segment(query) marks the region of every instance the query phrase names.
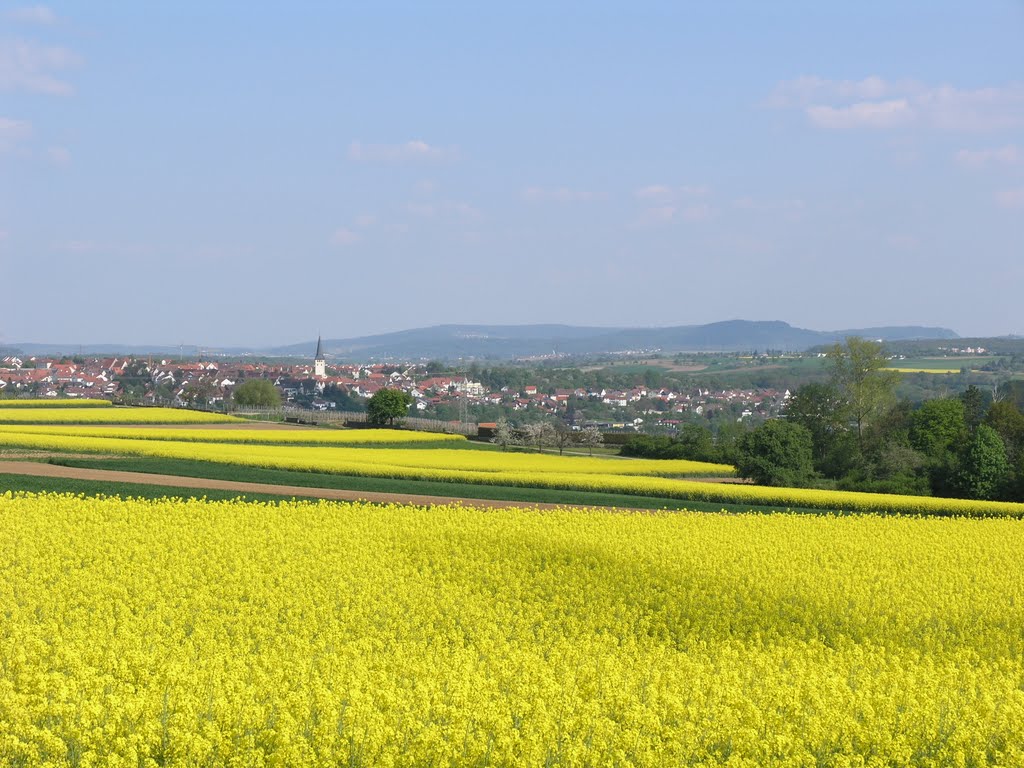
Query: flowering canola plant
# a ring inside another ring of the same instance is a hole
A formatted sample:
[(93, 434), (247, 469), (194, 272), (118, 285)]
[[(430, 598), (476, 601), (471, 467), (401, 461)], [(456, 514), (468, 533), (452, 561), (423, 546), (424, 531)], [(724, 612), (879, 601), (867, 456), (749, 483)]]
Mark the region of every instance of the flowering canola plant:
[[(150, 407), (90, 407), (80, 408), (68, 406), (61, 408), (46, 407), (4, 408), (0, 409), (0, 423), (110, 424), (178, 424), (201, 423), (246, 423), (243, 419), (221, 414), (170, 408)], [(68, 401), (78, 405), (81, 401)], [(47, 403), (50, 407), (56, 403)]]
[(192, 442), (289, 444), (356, 445), (375, 445), (429, 443), (466, 444), (466, 437), (461, 435), (386, 429), (358, 429), (344, 430), (311, 428), (279, 429), (239, 428), (225, 429), (133, 427), (101, 426), (95, 427), (75, 425), (60, 426), (44, 425), (16, 425), (4, 427), (0, 425), (0, 431), (13, 431), (31, 434), (64, 435), (91, 437), (108, 437), (143, 440), (167, 440)]
[[(783, 509), (796, 507), (846, 511), (937, 515), (1024, 516), (1024, 504), (1015, 503), (812, 489), (788, 488), (692, 481), (684, 478), (656, 476), (660, 471), (686, 475), (688, 462), (628, 460), (439, 449), (422, 450), (394, 448), (303, 447), (280, 445), (237, 445), (40, 434), (13, 427), (0, 428), (0, 446), (94, 452), (205, 461), (234, 465), (373, 477), (600, 492)], [(707, 469), (690, 467), (689, 474), (705, 474)]]
[(171, 499), (157, 501), (6, 493), (0, 504), (0, 765), (573, 766), (1016, 766), (1024, 763), (1024, 522), (1015, 520), (767, 515), (637, 514), (571, 510), (542, 511), (293, 502), (270, 504)]
[(108, 400), (83, 398), (67, 399), (8, 399), (0, 398), (0, 408), (76, 408), (99, 407), (111, 407), (112, 403)]

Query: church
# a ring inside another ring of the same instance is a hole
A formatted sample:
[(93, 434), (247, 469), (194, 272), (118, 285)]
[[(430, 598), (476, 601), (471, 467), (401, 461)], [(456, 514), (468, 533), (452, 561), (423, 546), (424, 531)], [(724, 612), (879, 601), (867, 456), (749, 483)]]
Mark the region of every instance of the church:
[(322, 341), (319, 335), (314, 359), (314, 378), (326, 378), (326, 363), (322, 348)]

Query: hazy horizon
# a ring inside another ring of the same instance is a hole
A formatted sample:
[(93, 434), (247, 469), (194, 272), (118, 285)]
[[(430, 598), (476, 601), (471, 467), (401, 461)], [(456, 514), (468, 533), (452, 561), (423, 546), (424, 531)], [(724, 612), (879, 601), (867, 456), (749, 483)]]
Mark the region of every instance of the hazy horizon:
[(385, 6), (25, 3), (0, 4), (0, 343), (271, 347), (316, 338), (348, 338), (444, 324), (522, 325), (539, 323), (644, 328), (763, 318), (815, 330), (907, 325), (947, 327), (966, 337), (1024, 334), (1018, 308), (1024, 282), (1024, 6), (1017, 2), (866, 5), (603, 6), (391, 4)]

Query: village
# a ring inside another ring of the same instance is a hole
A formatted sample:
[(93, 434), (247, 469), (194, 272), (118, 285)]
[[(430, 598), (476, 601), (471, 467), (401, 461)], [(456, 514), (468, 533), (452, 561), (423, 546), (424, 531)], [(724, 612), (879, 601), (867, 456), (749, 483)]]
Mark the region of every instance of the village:
[(463, 374), (436, 375), (424, 364), (329, 364), (319, 355), (311, 362), (282, 363), (199, 360), (145, 359), (130, 357), (85, 358), (0, 357), (0, 397), (75, 398), (104, 398), (117, 403), (233, 411), (232, 392), (243, 380), (262, 379), (272, 381), (285, 405), (317, 411), (362, 411), (364, 402), (384, 387), (402, 390), (414, 399), (409, 415), (465, 421), (492, 421), (501, 415), (524, 421), (545, 417), (561, 418), (571, 425), (632, 430), (653, 427), (671, 430), (684, 421), (722, 416), (738, 420), (766, 418), (777, 415), (790, 395), (789, 390), (761, 389), (714, 389), (698, 387), (650, 387), (640, 384), (616, 390), (604, 387), (544, 388), (534, 385), (487, 387)]

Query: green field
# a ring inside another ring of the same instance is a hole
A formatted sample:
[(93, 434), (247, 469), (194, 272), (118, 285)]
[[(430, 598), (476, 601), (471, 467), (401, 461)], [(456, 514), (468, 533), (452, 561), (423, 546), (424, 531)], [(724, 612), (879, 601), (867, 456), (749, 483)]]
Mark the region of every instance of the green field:
[(890, 368), (926, 371), (947, 372), (947, 371), (958, 372), (963, 368), (973, 370), (1000, 359), (994, 356), (971, 356), (969, 357), (933, 357), (911, 358), (890, 361)]
[[(710, 512), (778, 511), (779, 507), (694, 501), (634, 495), (566, 490), (381, 478), (370, 478), (333, 474), (227, 465), (209, 462), (140, 457), (136, 458), (92, 459), (84, 455), (49, 458), (49, 463), (63, 466), (172, 475), (230, 481), (385, 493), (511, 501), (566, 504), (580, 506), (674, 510), (685, 509)], [(9, 475), (0, 474), (0, 490), (29, 490), (46, 489), (46, 485), (21, 485)], [(821, 514), (821, 510), (793, 507), (793, 511)], [(185, 489), (186, 495), (197, 495), (195, 489)]]

